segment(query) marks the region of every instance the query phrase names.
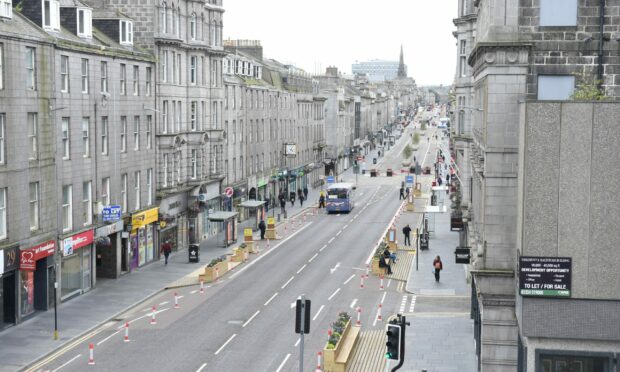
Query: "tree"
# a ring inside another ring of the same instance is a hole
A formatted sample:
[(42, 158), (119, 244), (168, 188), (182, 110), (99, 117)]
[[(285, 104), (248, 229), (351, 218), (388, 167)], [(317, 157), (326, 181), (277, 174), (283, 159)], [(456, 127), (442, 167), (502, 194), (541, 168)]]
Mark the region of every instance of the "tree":
[(412, 155), (412, 149), (410, 145), (408, 143), (403, 150), (403, 158), (406, 160), (410, 159)]
[(419, 133), (415, 132), (413, 135), (413, 136), (412, 140), (414, 145), (417, 145), (418, 144), (420, 140), (420, 136)]

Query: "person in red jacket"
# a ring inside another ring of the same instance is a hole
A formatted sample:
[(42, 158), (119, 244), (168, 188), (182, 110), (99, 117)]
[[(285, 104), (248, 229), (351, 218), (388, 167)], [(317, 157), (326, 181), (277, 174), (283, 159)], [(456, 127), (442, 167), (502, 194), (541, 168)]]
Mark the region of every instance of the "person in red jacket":
[(436, 281), (437, 282), (439, 282), (440, 276), (440, 272), (443, 268), (443, 266), (440, 256), (436, 256), (436, 257), (433, 262), (433, 270)]
[(161, 250), (164, 255), (165, 259), (165, 265), (167, 265), (169, 256), (172, 250), (172, 247), (168, 239), (162, 245), (162, 246)]

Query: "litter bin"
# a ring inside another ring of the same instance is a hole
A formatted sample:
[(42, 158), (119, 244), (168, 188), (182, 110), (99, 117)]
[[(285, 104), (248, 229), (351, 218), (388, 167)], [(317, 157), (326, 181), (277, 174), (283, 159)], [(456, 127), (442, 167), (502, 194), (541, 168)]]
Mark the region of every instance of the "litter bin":
[(199, 245), (195, 244), (190, 244), (188, 250), (188, 258), (190, 263), (194, 262), (197, 263), (200, 261)]
[(431, 200), (430, 198), (431, 206), (437, 206), (437, 195), (433, 195), (435, 194), (431, 195)]
[(373, 158), (373, 164), (377, 164), (377, 158)]
[(388, 168), (386, 172), (386, 176), (388, 177), (392, 177), (393, 175), (393, 170), (390, 168)]
[(422, 233), (420, 236), (420, 250), (424, 250), (429, 249), (429, 238), (428, 233)]
[(370, 177), (377, 177), (377, 171), (375, 169), (371, 169), (373, 170), (370, 170)]

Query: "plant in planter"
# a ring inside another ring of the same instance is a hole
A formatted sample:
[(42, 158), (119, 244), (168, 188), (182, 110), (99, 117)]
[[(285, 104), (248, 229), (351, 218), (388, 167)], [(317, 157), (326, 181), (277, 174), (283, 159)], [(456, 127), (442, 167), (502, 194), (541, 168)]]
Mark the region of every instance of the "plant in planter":
[(406, 160), (410, 159), (412, 155), (412, 149), (410, 145), (408, 143), (403, 150), (403, 158)]
[(425, 131), (427, 127), (427, 121), (423, 121), (421, 124), (420, 130), (423, 131)]
[(216, 258), (211, 260), (207, 266), (208, 267), (213, 267), (218, 264), (218, 263), (223, 261), (224, 260), (220, 257), (221, 258)]
[(241, 243), (239, 246), (239, 248), (243, 249), (247, 248), (247, 247), (246, 243)]
[(420, 140), (420, 136), (419, 133), (415, 132), (413, 135), (413, 136), (412, 140), (414, 145), (415, 145), (419, 144)]

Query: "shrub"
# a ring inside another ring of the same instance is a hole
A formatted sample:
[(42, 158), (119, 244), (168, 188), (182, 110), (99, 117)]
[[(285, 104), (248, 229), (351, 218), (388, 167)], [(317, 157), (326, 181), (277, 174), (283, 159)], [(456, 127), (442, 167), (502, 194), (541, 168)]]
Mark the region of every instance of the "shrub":
[(416, 145), (420, 142), (420, 137), (419, 133), (415, 132), (413, 136), (413, 144)]

